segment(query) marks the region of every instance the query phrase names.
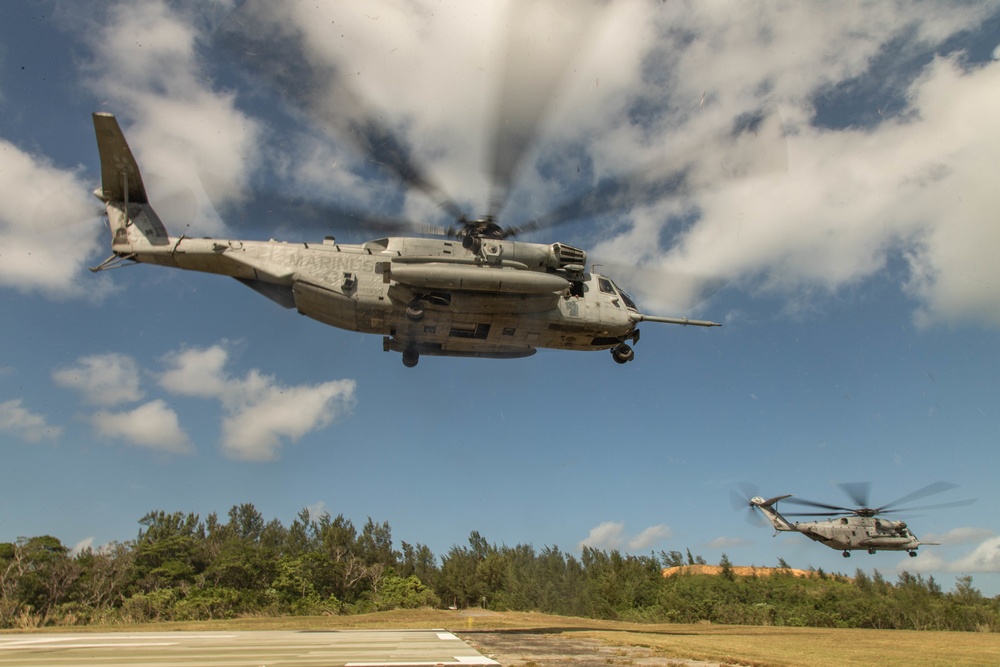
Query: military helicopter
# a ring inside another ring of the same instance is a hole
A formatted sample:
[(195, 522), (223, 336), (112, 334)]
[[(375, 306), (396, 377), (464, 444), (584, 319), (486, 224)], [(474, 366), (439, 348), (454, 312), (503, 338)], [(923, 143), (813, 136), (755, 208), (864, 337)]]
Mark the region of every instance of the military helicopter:
[(105, 203), (112, 240), (112, 256), (91, 271), (102, 271), (129, 263), (145, 263), (230, 276), (274, 302), (328, 325), (357, 332), (383, 335), (383, 350), (401, 352), (404, 366), (415, 367), (421, 355), (509, 359), (530, 356), (539, 348), (571, 350), (610, 350), (614, 361), (622, 365), (634, 359), (632, 345), (639, 340), (638, 323), (652, 322), (704, 327), (721, 326), (716, 322), (676, 317), (658, 317), (640, 313), (634, 301), (610, 278), (586, 269), (586, 251), (562, 243), (540, 244), (509, 240), (519, 230), (500, 227), (490, 215), (472, 220), (459, 219), (457, 228), (444, 234), (445, 238), (385, 237), (357, 245), (340, 244), (331, 236), (317, 242), (256, 241), (170, 236), (148, 200), (141, 174), (115, 116), (99, 111), (93, 117), (101, 163), (102, 186), (93, 193)]
[[(418, 162), (408, 140), (358, 89), (356, 72), (315, 48), (265, 0), (243, 1), (215, 30), (213, 62), (231, 62), (233, 72), (242, 71), (250, 96), (265, 88), (273, 113), (324, 134), (415, 194), (423, 194), (449, 219), (447, 227), (387, 219), (366, 211), (350, 211), (314, 202), (286, 207), (282, 222), (303, 231), (311, 224), (325, 229), (308, 242), (220, 239), (171, 236), (150, 204), (138, 166), (114, 115), (93, 113), (103, 184), (94, 193), (104, 202), (112, 238), (112, 256), (92, 270), (98, 271), (138, 262), (230, 276), (273, 301), (330, 326), (383, 336), (383, 350), (400, 352), (405, 366), (414, 367), (422, 355), (511, 359), (530, 356), (539, 348), (570, 350), (608, 350), (619, 365), (632, 361), (642, 321), (716, 328), (715, 321), (641, 314), (634, 300), (609, 277), (588, 268), (586, 251), (566, 244), (525, 242), (514, 237), (584, 218), (717, 186), (726, 180), (788, 167), (781, 116), (761, 101), (761, 108), (734, 114), (730, 126), (680, 138), (668, 153), (637, 158), (632, 172), (595, 178), (545, 214), (523, 214), (519, 225), (501, 226), (500, 222), (559, 91), (574, 68), (572, 59), (592, 42), (610, 4), (599, 0), (578, 0), (571, 13), (535, 0), (512, 0), (503, 21), (505, 40), (500, 44), (495, 115), (486, 136), (488, 202), (483, 215), (473, 215), (445, 194)], [(359, 244), (340, 243), (329, 233), (339, 226), (367, 229), (375, 239)], [(330, 31), (330, 43), (343, 32), (334, 22), (316, 21), (309, 28)], [(250, 218), (279, 206), (251, 211)]]
[[(918, 507), (898, 507), (906, 503), (955, 488), (957, 485), (941, 482), (931, 484), (888, 504), (873, 508), (868, 505), (869, 483), (841, 483), (840, 487), (859, 507), (854, 508), (842, 507), (794, 497), (790, 493), (766, 499), (756, 495), (744, 501), (734, 494), (733, 499), (734, 509), (739, 505), (748, 507), (751, 519), (756, 516), (754, 510), (759, 510), (772, 524), (776, 532), (796, 531), (833, 549), (840, 549), (845, 558), (850, 556), (852, 550), (867, 550), (870, 555), (880, 551), (906, 551), (912, 557), (916, 557), (918, 546), (940, 544), (935, 542), (920, 542), (904, 521), (879, 518), (883, 513), (965, 506), (975, 501), (968, 500)], [(780, 513), (777, 508), (778, 501), (830, 510), (825, 512)], [(826, 516), (830, 519), (790, 523), (785, 516)]]

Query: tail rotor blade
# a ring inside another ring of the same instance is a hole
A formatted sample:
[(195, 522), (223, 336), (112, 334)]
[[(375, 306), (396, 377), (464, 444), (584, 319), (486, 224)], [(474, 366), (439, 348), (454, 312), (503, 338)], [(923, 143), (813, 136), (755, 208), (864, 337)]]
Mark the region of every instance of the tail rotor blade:
[(734, 489), (730, 489), (730, 503), (735, 511), (744, 511), (744, 518), (746, 522), (753, 526), (758, 527), (766, 525), (766, 521), (762, 518), (760, 514), (750, 502), (751, 498), (759, 495), (759, 489), (754, 485), (747, 483), (741, 483), (737, 485), (740, 491), (738, 492)]

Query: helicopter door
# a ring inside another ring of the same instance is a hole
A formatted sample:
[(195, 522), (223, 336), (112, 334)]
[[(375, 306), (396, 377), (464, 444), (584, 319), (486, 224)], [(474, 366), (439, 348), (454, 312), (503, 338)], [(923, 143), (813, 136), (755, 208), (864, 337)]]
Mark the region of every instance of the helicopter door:
[(597, 283), (599, 294), (596, 301), (600, 319), (604, 323), (615, 322), (622, 318), (622, 313), (625, 307), (612, 281), (602, 276), (597, 276)]

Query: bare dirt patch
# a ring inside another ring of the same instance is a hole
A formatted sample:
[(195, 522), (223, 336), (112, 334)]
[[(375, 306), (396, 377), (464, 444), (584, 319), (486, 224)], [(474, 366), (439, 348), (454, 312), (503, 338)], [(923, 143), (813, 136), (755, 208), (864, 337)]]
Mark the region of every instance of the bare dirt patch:
[(651, 649), (637, 646), (612, 646), (595, 639), (564, 632), (553, 634), (519, 630), (500, 631), (475, 631), (454, 633), (484, 655), (498, 661), (504, 667), (602, 667), (615, 666), (672, 667), (720, 667), (722, 663), (686, 660), (657, 656)]

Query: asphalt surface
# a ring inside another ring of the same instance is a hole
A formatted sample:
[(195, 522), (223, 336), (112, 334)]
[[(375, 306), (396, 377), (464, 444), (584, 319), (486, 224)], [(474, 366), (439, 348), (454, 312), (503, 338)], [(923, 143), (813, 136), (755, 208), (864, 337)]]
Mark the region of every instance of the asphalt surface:
[(271, 631), (213, 632), (79, 633), (0, 633), (0, 665), (24, 667), (86, 667), (107, 666), (180, 667), (222, 665), (229, 667), (378, 667), (418, 667), (423, 665), (469, 667), (494, 667), (498, 663), (482, 655), (457, 636), (445, 630), (351, 631), (324, 632)]

